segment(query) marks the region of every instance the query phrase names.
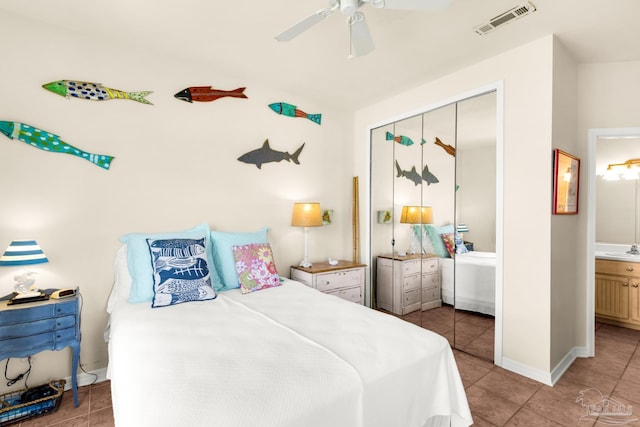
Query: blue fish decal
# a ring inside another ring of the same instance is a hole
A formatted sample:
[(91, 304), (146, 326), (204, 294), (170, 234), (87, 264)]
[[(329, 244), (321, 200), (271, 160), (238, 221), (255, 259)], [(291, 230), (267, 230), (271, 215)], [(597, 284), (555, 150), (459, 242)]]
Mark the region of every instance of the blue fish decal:
[(17, 139), (25, 143), (45, 151), (56, 153), (70, 154), (84, 159), (100, 167), (108, 170), (114, 157), (106, 155), (94, 154), (81, 150), (61, 140), (59, 136), (39, 129), (29, 125), (17, 122), (0, 121), (0, 133), (2, 133), (11, 139)]
[(297, 117), (306, 118), (319, 125), (321, 124), (321, 114), (309, 114), (297, 108), (297, 106), (293, 105), (283, 102), (273, 103), (268, 105), (272, 110), (278, 114), (284, 115), (290, 117)]
[(386, 132), (386, 140), (392, 141), (390, 140), (392, 140), (401, 144), (401, 145), (408, 146), (413, 145), (414, 143), (409, 137), (402, 135), (400, 135), (396, 136), (389, 132)]
[(253, 150), (244, 154), (238, 158), (239, 161), (250, 164), (255, 164), (259, 170), (263, 163), (278, 162), (284, 160), (298, 164), (299, 164), (299, 156), (305, 146), (305, 142), (292, 154), (285, 152), (277, 151), (270, 148), (268, 138), (259, 149)]

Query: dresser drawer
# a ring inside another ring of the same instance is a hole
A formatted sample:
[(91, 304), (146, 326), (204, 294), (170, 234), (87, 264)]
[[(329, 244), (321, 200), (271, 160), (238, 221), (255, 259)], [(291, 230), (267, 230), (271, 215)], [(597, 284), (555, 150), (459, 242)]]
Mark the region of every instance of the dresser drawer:
[(14, 308), (0, 311), (0, 323), (5, 324), (9, 323), (30, 322), (38, 320), (67, 315), (75, 315), (77, 306), (77, 302), (75, 299), (67, 302), (52, 304), (47, 304), (39, 306), (24, 308)]
[(343, 270), (334, 272), (318, 274), (316, 277), (316, 288), (323, 292), (332, 291), (330, 290), (355, 286), (359, 286), (363, 281), (363, 269), (352, 269), (350, 270)]
[(418, 259), (406, 261), (403, 262), (402, 265), (405, 276), (410, 275), (429, 272), (438, 272), (438, 258), (423, 258), (422, 260)]
[(414, 259), (416, 260), (412, 260), (404, 261), (402, 264), (403, 271), (405, 276), (409, 275), (418, 274), (420, 273), (421, 269), (421, 260), (419, 259)]
[(414, 275), (406, 277), (405, 277), (402, 282), (402, 287), (403, 291), (406, 291), (412, 289), (420, 288), (421, 286), (420, 275)]
[(76, 341), (76, 332), (74, 327), (59, 330), (53, 333), (49, 332), (33, 335), (13, 338), (0, 341), (0, 360), (9, 357), (13, 354), (17, 354), (30, 351), (38, 351), (47, 349), (60, 350), (69, 345), (70, 341)]
[(335, 291), (325, 292), (330, 295), (334, 295), (349, 301), (358, 303), (362, 303), (362, 297), (360, 285), (356, 287), (342, 289)]
[(427, 258), (422, 260), (422, 271), (423, 273), (430, 272), (437, 272), (438, 270), (438, 258), (432, 257), (431, 258)]

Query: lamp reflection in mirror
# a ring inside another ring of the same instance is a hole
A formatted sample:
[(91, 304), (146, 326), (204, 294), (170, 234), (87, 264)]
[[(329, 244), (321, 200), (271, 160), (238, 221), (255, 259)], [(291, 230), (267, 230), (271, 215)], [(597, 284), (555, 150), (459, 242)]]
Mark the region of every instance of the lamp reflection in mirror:
[(298, 264), (302, 267), (311, 267), (312, 263), (309, 261), (308, 252), (308, 228), (313, 227), (322, 226), (322, 215), (319, 203), (314, 203), (307, 202), (305, 203), (294, 203), (291, 226), (304, 227), (304, 259)]
[[(3, 254), (0, 258), (0, 266), (26, 266), (49, 262), (48, 259), (40, 247), (35, 240), (14, 240), (9, 245)], [(14, 287), (15, 292), (21, 294), (27, 294), (33, 289), (35, 284), (34, 271), (28, 271), (20, 269), (14, 277), (15, 282)]]
[(639, 179), (640, 165), (640, 159), (630, 159), (623, 163), (613, 163), (608, 165), (606, 170), (603, 175), (603, 179), (609, 181), (620, 180), (621, 177), (626, 180), (635, 180)]
[[(413, 232), (414, 225), (429, 224), (433, 223), (433, 214), (431, 206), (403, 206), (400, 219), (400, 223), (411, 224), (411, 231)], [(415, 247), (413, 239), (411, 239), (409, 252), (414, 255), (417, 251)], [(422, 254), (422, 247), (418, 251)]]
[(469, 230), (466, 224), (464, 223), (459, 223), (456, 228), (456, 232), (460, 235), (460, 238), (463, 242), (463, 233), (469, 232)]

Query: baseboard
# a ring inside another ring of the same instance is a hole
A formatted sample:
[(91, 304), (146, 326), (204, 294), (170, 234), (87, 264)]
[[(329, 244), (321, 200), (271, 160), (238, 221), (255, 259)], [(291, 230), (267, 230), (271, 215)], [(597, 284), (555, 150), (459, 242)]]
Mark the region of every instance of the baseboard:
[[(102, 368), (97, 370), (88, 372), (81, 372), (77, 374), (78, 387), (80, 387), (96, 383), (102, 382), (107, 380), (106, 376), (107, 368)], [(65, 390), (71, 389), (72, 383), (71, 376), (65, 378), (66, 383), (65, 386)]]
[(564, 373), (571, 365), (577, 357), (589, 357), (587, 347), (574, 347), (567, 353), (551, 372), (547, 372), (528, 366), (505, 357), (502, 358), (502, 363), (501, 367), (518, 374), (550, 386), (554, 386)]
[(502, 359), (502, 368), (506, 369), (513, 372), (526, 377), (542, 383), (546, 385), (552, 386), (551, 375), (549, 372), (545, 372), (541, 370), (523, 364), (519, 362), (515, 361), (503, 356)]

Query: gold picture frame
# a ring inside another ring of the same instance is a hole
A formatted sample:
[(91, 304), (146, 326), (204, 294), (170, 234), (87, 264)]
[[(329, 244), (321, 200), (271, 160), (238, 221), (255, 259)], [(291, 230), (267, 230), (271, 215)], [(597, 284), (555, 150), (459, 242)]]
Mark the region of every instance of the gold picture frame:
[(560, 215), (573, 215), (578, 214), (579, 190), (580, 159), (559, 149), (554, 149), (554, 170), (553, 203), (553, 214)]

